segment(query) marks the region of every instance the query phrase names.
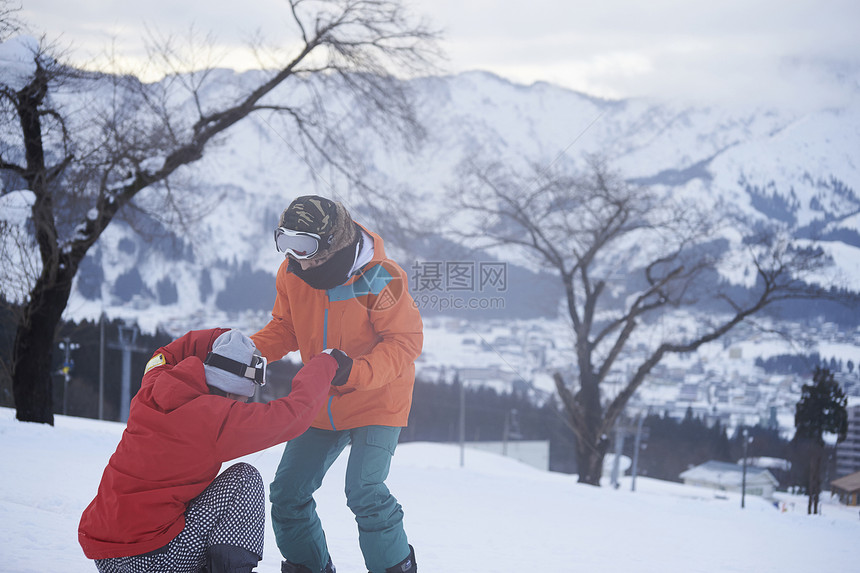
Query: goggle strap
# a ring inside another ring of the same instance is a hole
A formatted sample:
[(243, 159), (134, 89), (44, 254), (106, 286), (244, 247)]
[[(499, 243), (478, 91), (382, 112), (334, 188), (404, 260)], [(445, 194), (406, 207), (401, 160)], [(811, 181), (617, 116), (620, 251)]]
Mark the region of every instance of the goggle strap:
[(204, 361), (204, 364), (229, 372), (238, 376), (252, 380), (260, 386), (265, 386), (266, 361), (265, 357), (254, 355), (254, 364), (250, 365), (243, 363), (215, 353), (210, 352)]

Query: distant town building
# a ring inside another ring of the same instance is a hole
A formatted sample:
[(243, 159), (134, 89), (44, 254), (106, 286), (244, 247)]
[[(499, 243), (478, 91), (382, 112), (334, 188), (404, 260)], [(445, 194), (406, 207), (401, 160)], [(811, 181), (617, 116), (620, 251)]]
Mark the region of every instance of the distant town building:
[[(713, 489), (720, 492), (732, 492), (741, 493), (743, 488), (743, 466), (725, 462), (709, 461), (692, 468), (679, 475), (685, 485), (689, 485)], [(746, 494), (771, 499), (779, 481), (766, 469), (753, 467), (748, 465), (746, 469)]]
[(509, 441), (479, 442), (475, 441), (465, 442), (465, 447), (498, 454), (515, 459), (523, 463), (544, 471), (549, 471), (550, 453), (550, 440), (511, 440)]
[(831, 495), (837, 495), (841, 503), (848, 505), (855, 506), (860, 505), (860, 471), (852, 474), (842, 477), (831, 482)]
[(846, 476), (860, 471), (860, 405), (856, 405), (848, 408), (848, 429), (846, 439), (841, 443), (837, 445), (836, 454), (836, 477)]

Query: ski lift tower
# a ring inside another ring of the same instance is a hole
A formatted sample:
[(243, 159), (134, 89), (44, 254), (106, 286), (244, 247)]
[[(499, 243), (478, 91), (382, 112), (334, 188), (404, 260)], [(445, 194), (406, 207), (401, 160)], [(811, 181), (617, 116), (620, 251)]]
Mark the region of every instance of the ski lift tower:
[(142, 347), (136, 346), (136, 340), (139, 333), (139, 328), (135, 323), (118, 325), (118, 342), (108, 345), (112, 348), (122, 350), (122, 367), (121, 388), (120, 411), (120, 421), (124, 423), (128, 420), (130, 405), (131, 365), (131, 354), (133, 351), (140, 352), (146, 352), (148, 349)]
[(59, 344), (59, 348), (64, 351), (64, 361), (60, 370), (64, 377), (63, 404), (63, 415), (67, 415), (67, 398), (68, 386), (70, 379), (70, 374), (74, 367), (74, 361), (71, 357), (71, 351), (80, 349), (80, 345), (76, 343), (72, 343), (69, 337), (65, 337)]

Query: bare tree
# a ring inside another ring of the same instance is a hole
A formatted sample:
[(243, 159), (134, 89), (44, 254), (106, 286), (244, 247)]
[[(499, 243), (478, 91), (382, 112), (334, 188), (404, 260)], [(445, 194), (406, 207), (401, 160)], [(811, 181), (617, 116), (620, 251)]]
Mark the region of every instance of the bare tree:
[[(716, 233), (729, 222), (711, 212), (628, 183), (601, 158), (590, 157), (583, 172), (570, 175), (535, 167), (526, 178), (498, 164), (467, 163), (453, 201), (462, 224), (465, 215), (480, 222), (476, 231), (462, 234), (487, 246), (515, 247), (557, 274), (563, 285), (576, 359), (570, 378), (560, 371), (553, 374), (568, 425), (576, 435), (579, 482), (598, 485), (613, 428), (631, 398), (657, 364), (669, 353), (687, 353), (719, 338), (772, 303), (789, 298), (814, 296), (815, 292), (802, 281), (827, 264), (821, 250), (796, 248), (776, 231), (745, 239), (745, 260), (726, 260), (730, 253)], [(748, 268), (748, 288), (738, 289), (720, 279), (719, 268)], [(709, 304), (707, 317), (697, 313), (694, 331), (672, 321), (680, 313), (693, 317), (693, 307)], [(615, 395), (605, 389), (608, 378), (623, 380)]]
[[(182, 57), (165, 41), (156, 52), (164, 64), (182, 71), (148, 85), (131, 76), (83, 73), (61, 63), (44, 44), (32, 45), (28, 55), (0, 76), (0, 109), (5, 125), (0, 131), (0, 173), (4, 177), (3, 195), (18, 191), (31, 197), (29, 227), (41, 265), (24, 299), (12, 353), (13, 390), (18, 419), (53, 424), (51, 357), (55, 332), (68, 301), (73, 280), (86, 253), (123, 209), (173, 206), (178, 214), (184, 202), (180, 191), (170, 184), (182, 167), (199, 160), (219, 137), (251, 114), (271, 114), (283, 119), (280, 125), (309, 163), (326, 164), (357, 181), (349, 145), (336, 124), (343, 114), (326, 106), (326, 101), (338, 101), (368, 125), (412, 140), (421, 133), (407, 88), (393, 74), (413, 74), (429, 68), (437, 56), (436, 34), (410, 16), (396, 0), (291, 0), (287, 3), (297, 47), (248, 89), (236, 89), (232, 101), (209, 101), (211, 79), (206, 70), (186, 70), (179, 63)], [(90, 96), (86, 105), (69, 105), (63, 96), (71, 92)], [(145, 194), (147, 202), (134, 202)]]
[(21, 9), (21, 5), (16, 3), (11, 0), (0, 0), (0, 41), (4, 41), (10, 36), (20, 30), (21, 23), (18, 17), (18, 13)]

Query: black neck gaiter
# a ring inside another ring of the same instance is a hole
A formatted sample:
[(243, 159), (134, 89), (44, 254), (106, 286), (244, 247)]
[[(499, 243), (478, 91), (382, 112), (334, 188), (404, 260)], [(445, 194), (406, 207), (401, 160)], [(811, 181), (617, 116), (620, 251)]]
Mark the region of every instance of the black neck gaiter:
[(319, 290), (327, 290), (344, 284), (349, 278), (349, 273), (355, 263), (358, 244), (362, 233), (358, 233), (356, 239), (346, 246), (337, 251), (329, 260), (318, 266), (303, 271), (297, 260), (289, 259), (288, 270), (313, 288)]

